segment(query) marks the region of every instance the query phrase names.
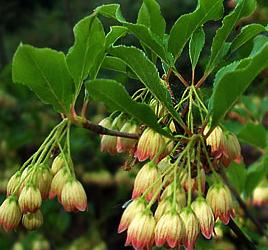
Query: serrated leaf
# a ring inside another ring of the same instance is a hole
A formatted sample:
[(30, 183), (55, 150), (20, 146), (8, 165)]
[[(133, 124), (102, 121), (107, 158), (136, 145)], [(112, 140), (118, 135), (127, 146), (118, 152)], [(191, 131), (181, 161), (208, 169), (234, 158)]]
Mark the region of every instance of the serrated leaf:
[(119, 58), (110, 56), (106, 56), (102, 64), (102, 68), (115, 71), (126, 74), (129, 77), (135, 79), (137, 79), (136, 75), (130, 71), (130, 70), (127, 66), (124, 61)]
[(266, 147), (267, 140), (267, 136), (265, 128), (260, 124), (248, 123), (242, 127), (238, 134), (239, 139), (243, 140), (244, 142), (263, 149)]
[(91, 70), (94, 76), (98, 67), (103, 57), (105, 46), (105, 34), (101, 23), (97, 17), (93, 14), (87, 17), (86, 17), (77, 23), (74, 28), (74, 33), (75, 41), (73, 47), (71, 47), (68, 53), (66, 58), (70, 71), (75, 82), (77, 95), (79, 93), (81, 86), (83, 82), (88, 76)]
[(238, 62), (229, 65), (220, 71), (220, 75), (216, 76), (214, 83), (213, 92), (209, 102), (209, 112), (211, 119), (212, 126), (216, 126), (219, 122), (243, 93), (254, 79), (264, 68), (268, 67), (268, 42), (259, 52), (253, 56), (244, 59)]
[(123, 86), (123, 85), (116, 81), (112, 80), (100, 79), (89, 81), (86, 85), (89, 95), (94, 99), (99, 101), (103, 101), (107, 106), (113, 110), (117, 110), (125, 113), (130, 115), (134, 117), (141, 122), (147, 125), (159, 133), (164, 135), (170, 137), (171, 135), (161, 128), (157, 121), (157, 118), (150, 107), (148, 105), (139, 103), (132, 100), (128, 93)]
[(201, 26), (208, 21), (213, 20), (217, 20), (221, 18), (223, 14), (223, 6), (222, 4), (223, 0), (216, 0), (212, 1), (210, 0), (199, 0), (198, 5), (195, 11), (191, 13), (183, 15), (178, 19), (171, 29), (168, 44), (169, 51), (174, 55), (175, 60), (180, 56), (182, 52), (184, 47), (190, 38), (193, 33)]
[(259, 24), (250, 24), (248, 25), (243, 27), (241, 31), (235, 38), (232, 43), (230, 49), (231, 54), (242, 46), (247, 42), (253, 38), (260, 33), (263, 32), (267, 31), (267, 30), (263, 25)]
[(161, 39), (151, 32), (149, 28), (144, 25), (138, 24), (134, 24), (126, 21), (121, 14), (120, 5), (116, 4), (111, 4), (109, 5), (105, 5), (101, 6), (96, 9), (96, 13), (98, 13), (116, 20), (122, 24), (141, 41), (141, 43), (147, 47), (151, 50), (163, 60), (167, 62), (167, 53), (164, 47), (163, 42)]
[(142, 5), (139, 11), (137, 22), (138, 24), (142, 24), (148, 27), (152, 32), (156, 34), (162, 39), (165, 33), (166, 25), (165, 19), (162, 16), (159, 4), (154, 0), (144, 0)]
[(42, 102), (53, 105), (56, 111), (68, 114), (70, 109), (70, 105), (73, 99), (74, 91), (74, 84), (66, 63), (65, 55), (61, 52), (46, 48), (36, 48), (29, 45), (20, 44), (15, 53), (12, 64), (12, 77), (14, 82), (23, 84), (32, 89)]
[(226, 40), (235, 26), (238, 21), (243, 17), (250, 15), (254, 10), (256, 6), (256, 4), (255, 0), (241, 0), (233, 11), (223, 19), (222, 24), (222, 25), (217, 31), (212, 43), (210, 60), (206, 68), (206, 74), (210, 74), (217, 65), (220, 59), (222, 59), (223, 55), (225, 55), (225, 53), (223, 53), (224, 47), (226, 44)]
[(118, 46), (110, 49), (110, 53), (115, 56), (123, 60), (136, 75), (139, 79), (163, 105), (167, 108), (173, 117), (180, 123), (183, 123), (179, 115), (173, 107), (171, 97), (167, 89), (161, 84), (161, 80), (158, 72), (156, 67), (145, 55), (142, 51), (134, 47)]
[(110, 31), (106, 36), (106, 40), (105, 47), (108, 48), (112, 46), (116, 41), (127, 34), (127, 28), (122, 26), (112, 26), (110, 27)]
[(201, 27), (195, 31), (191, 37), (189, 45), (189, 53), (192, 66), (193, 70), (195, 68), (198, 62), (200, 55), (205, 43), (205, 33), (202, 27)]

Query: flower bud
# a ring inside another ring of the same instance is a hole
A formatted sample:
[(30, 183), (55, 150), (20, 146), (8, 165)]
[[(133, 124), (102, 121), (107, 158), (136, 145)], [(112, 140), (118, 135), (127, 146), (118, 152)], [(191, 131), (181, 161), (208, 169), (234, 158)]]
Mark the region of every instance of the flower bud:
[(132, 221), (137, 214), (145, 210), (145, 204), (144, 200), (138, 198), (134, 200), (127, 206), (122, 215), (118, 229), (118, 233), (120, 233), (126, 230), (129, 226)]
[(132, 245), (134, 249), (138, 250), (146, 248), (147, 249), (151, 249), (154, 241), (154, 234), (155, 226), (156, 224), (151, 212), (145, 211), (136, 215), (130, 224), (127, 233), (127, 237), (126, 241), (125, 246), (129, 246)]
[(215, 221), (218, 217), (226, 226), (229, 222), (230, 218), (230, 216), (234, 217), (234, 207), (231, 193), (228, 187), (227, 186), (220, 183), (217, 183), (210, 187), (208, 191), (206, 199), (214, 214)]
[(226, 133), (224, 136), (225, 138), (221, 144), (222, 149), (222, 153), (221, 162), (226, 166), (227, 166), (233, 161), (234, 161), (239, 164), (240, 163), (242, 158), (241, 153), (241, 148), (238, 140), (236, 136), (237, 135), (235, 135), (231, 133)]
[(33, 213), (39, 209), (41, 205), (42, 201), (41, 194), (38, 188), (37, 188), (31, 184), (28, 184), (23, 188), (18, 200), (21, 211), (24, 214), (28, 212), (31, 213)]
[(171, 248), (179, 248), (182, 243), (183, 243), (183, 239), (185, 238), (185, 228), (183, 222), (178, 213), (173, 211), (174, 212), (169, 212), (164, 214), (157, 223), (155, 230), (155, 243), (157, 247), (160, 247), (166, 244)]
[(65, 161), (64, 160), (62, 154), (59, 154), (53, 161), (51, 168), (51, 172), (54, 177), (58, 171), (65, 165)]
[(254, 189), (253, 194), (253, 198), (252, 202), (254, 206), (260, 206), (268, 204), (268, 186), (266, 182), (263, 182)]
[(82, 185), (78, 180), (74, 179), (67, 181), (67, 183), (63, 186), (62, 193), (62, 200), (61, 202), (65, 210), (68, 212), (85, 211), (87, 208), (87, 197), (84, 189)]
[(34, 213), (28, 213), (23, 215), (22, 222), (23, 226), (28, 230), (33, 230), (37, 229), (41, 227), (43, 223), (43, 217), (42, 213), (39, 209)]
[[(161, 183), (161, 176), (159, 172), (158, 171), (157, 166), (154, 162), (150, 162), (145, 164), (140, 170), (137, 175), (135, 179), (133, 191), (132, 195), (132, 199), (134, 199), (140, 196), (141, 195), (150, 188), (150, 190), (146, 196), (146, 200), (150, 200), (159, 187)], [(155, 185), (152, 184), (155, 183)]]
[(160, 102), (155, 99), (153, 99), (150, 103), (150, 107), (151, 107), (158, 118), (160, 118), (167, 115), (168, 113), (167, 109), (163, 106), (161, 102)]
[(158, 203), (157, 209), (156, 209), (154, 217), (155, 217), (155, 221), (158, 222), (162, 216), (166, 213), (170, 212), (172, 208), (172, 198), (166, 198), (164, 199)]
[(135, 154), (135, 157), (137, 157), (139, 161), (144, 161), (149, 158), (152, 160), (157, 155), (155, 161), (158, 162), (162, 159), (164, 158), (171, 152), (172, 148), (172, 144), (171, 142), (168, 146), (167, 143), (167, 139), (153, 130), (149, 128), (147, 128), (142, 134), (139, 140)]
[(0, 207), (0, 223), (5, 231), (9, 231), (14, 229), (19, 225), (21, 218), (22, 215), (18, 203), (16, 196), (8, 196), (10, 197), (6, 198)]
[(54, 176), (52, 180), (50, 189), (49, 194), (49, 199), (53, 199), (56, 195), (61, 203), (61, 199), (62, 191), (64, 185), (67, 181), (70, 176), (70, 173), (69, 173), (67, 168), (65, 167), (61, 169), (60, 169), (56, 175)]
[[(17, 171), (19, 172), (17, 172), (12, 176), (8, 182), (7, 187), (7, 196), (14, 194), (18, 196), (19, 192), (19, 190), (18, 186), (20, 182), (21, 178), (21, 172)], [(16, 192), (16, 193), (13, 192), (17, 191)]]
[(199, 197), (191, 204), (191, 208), (192, 208), (197, 218), (198, 218), (201, 230), (202, 233), (205, 238), (210, 239), (213, 232), (214, 224), (214, 216), (212, 210), (203, 197)]
[[(137, 139), (132, 139), (128, 138), (118, 137), (117, 140), (117, 151), (118, 153), (125, 152), (134, 152), (135, 149), (137, 144)], [(120, 132), (123, 132), (136, 134), (140, 133), (140, 130), (138, 125), (134, 122), (126, 122), (121, 129)]]
[[(221, 143), (224, 138), (222, 129), (218, 126), (214, 128), (214, 129), (207, 138), (205, 143), (211, 147), (211, 155), (217, 158), (221, 157), (222, 153)], [(207, 125), (204, 130), (204, 134), (206, 135), (209, 131), (210, 129)]]
[(38, 170), (37, 175), (38, 184), (37, 184), (39, 191), (40, 189), (42, 199), (44, 200), (48, 198), (52, 180), (53, 177), (51, 172), (47, 165), (43, 164), (45, 165), (41, 165)]
[(198, 236), (200, 231), (200, 227), (199, 222), (195, 214), (192, 210), (193, 209), (185, 208), (184, 208), (180, 214), (181, 218), (184, 223), (185, 227), (185, 234), (184, 245), (187, 250), (192, 250), (194, 247)]

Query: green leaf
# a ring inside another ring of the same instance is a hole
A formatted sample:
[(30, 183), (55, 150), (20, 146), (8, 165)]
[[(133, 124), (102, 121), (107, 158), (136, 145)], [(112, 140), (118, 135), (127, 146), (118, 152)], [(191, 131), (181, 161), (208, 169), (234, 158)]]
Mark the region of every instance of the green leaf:
[(248, 123), (246, 125), (242, 127), (238, 134), (239, 139), (243, 140), (244, 142), (263, 149), (266, 147), (267, 139), (266, 131), (264, 127), (260, 124)]
[(244, 59), (238, 62), (233, 63), (222, 69), (216, 77), (214, 82), (213, 93), (210, 99), (209, 104), (209, 113), (211, 116), (211, 120), (212, 126), (216, 126), (219, 122), (243, 93), (254, 79), (264, 68), (268, 67), (268, 41), (258, 53), (253, 56)]
[(268, 159), (267, 154), (263, 154), (265, 155), (259, 160), (249, 167), (247, 171), (246, 185), (245, 186), (246, 192), (248, 196), (251, 195), (253, 190), (268, 173), (268, 169), (267, 167), (268, 163)]
[(110, 31), (106, 36), (106, 43), (105, 47), (108, 48), (112, 46), (116, 41), (127, 34), (127, 28), (122, 26), (112, 26), (110, 27)]
[(113, 80), (99, 79), (90, 81), (85, 85), (88, 91), (90, 96), (95, 100), (99, 101), (103, 101), (107, 106), (113, 110), (117, 110), (125, 113), (130, 115), (134, 117), (141, 122), (147, 125), (159, 133), (169, 137), (171, 136), (164, 130), (163, 130), (157, 121), (157, 118), (150, 107), (148, 105), (139, 103), (132, 100), (125, 88), (118, 82)]
[[(101, 23), (97, 17), (93, 14), (87, 17), (86, 17), (80, 21), (75, 25), (74, 30), (75, 41), (73, 47), (71, 47), (66, 57), (69, 68), (73, 78), (75, 82), (76, 90), (76, 94), (78, 94), (81, 88), (83, 82), (88, 76), (91, 70), (96, 71), (103, 57), (105, 46), (105, 34)], [(95, 75), (95, 73), (92, 74)]]
[(14, 82), (23, 84), (32, 89), (35, 93), (44, 103), (53, 105), (56, 111), (65, 113), (66, 114), (69, 112), (74, 93), (73, 85), (73, 81), (68, 69), (66, 62), (65, 55), (61, 52), (46, 48), (35, 48), (29, 45), (20, 44), (15, 53), (13, 58), (12, 77)]
[(166, 25), (165, 20), (162, 15), (161, 12), (159, 4), (154, 0), (144, 0), (142, 5), (139, 11), (137, 23), (142, 24), (148, 27), (152, 32), (156, 34), (162, 39), (165, 33)]
[(163, 60), (167, 63), (167, 55), (163, 43), (159, 37), (152, 32), (149, 28), (144, 25), (139, 24), (135, 24), (127, 22), (125, 20), (122, 16), (120, 8), (120, 5), (116, 4), (111, 4), (109, 5), (105, 5), (101, 6), (96, 9), (96, 13), (98, 13), (116, 20), (122, 24), (141, 41), (141, 43), (150, 49)]
[(137, 79), (136, 75), (132, 72), (130, 70), (127, 66), (124, 61), (119, 58), (110, 56), (106, 56), (102, 64), (102, 68), (115, 71), (126, 74), (129, 77), (135, 79)]
[(189, 53), (192, 66), (193, 70), (195, 68), (198, 62), (200, 55), (205, 43), (205, 33), (202, 27), (201, 27), (195, 31), (191, 37), (189, 45)]
[(256, 4), (255, 0), (241, 0), (233, 11), (223, 19), (221, 28), (218, 29), (212, 43), (210, 60), (206, 68), (206, 74), (210, 74), (218, 63), (223, 57), (226, 53), (222, 53), (226, 45), (226, 40), (235, 26), (238, 21), (243, 17), (250, 15), (254, 10), (256, 6)]
[(242, 28), (241, 32), (239, 33), (233, 41), (231, 45), (230, 52), (232, 53), (238, 49), (242, 46), (247, 42), (253, 38), (260, 33), (263, 32), (267, 31), (267, 30), (263, 25), (259, 24), (250, 24)]
[(145, 55), (142, 51), (134, 47), (118, 46), (110, 49), (109, 51), (112, 55), (122, 59), (137, 76), (139, 79), (163, 105), (167, 108), (173, 117), (180, 123), (183, 123), (179, 115), (173, 107), (171, 97), (167, 89), (162, 85), (160, 77), (156, 67)]
[(173, 55), (175, 57), (175, 61), (181, 54), (185, 45), (188, 41), (194, 32), (206, 22), (212, 20), (217, 20), (221, 18), (223, 14), (223, 6), (222, 4), (223, 0), (213, 0), (215, 1), (207, 0), (199, 0), (198, 5), (195, 11), (191, 13), (183, 15), (178, 19), (172, 28), (170, 33), (170, 37), (168, 43), (169, 50)]
[[(239, 164), (232, 162), (230, 166), (226, 169), (226, 172), (228, 179), (238, 192), (241, 193), (244, 191), (245, 187), (246, 180), (247, 176), (247, 172), (244, 164), (243, 163)], [(238, 177), (239, 175), (239, 179)]]

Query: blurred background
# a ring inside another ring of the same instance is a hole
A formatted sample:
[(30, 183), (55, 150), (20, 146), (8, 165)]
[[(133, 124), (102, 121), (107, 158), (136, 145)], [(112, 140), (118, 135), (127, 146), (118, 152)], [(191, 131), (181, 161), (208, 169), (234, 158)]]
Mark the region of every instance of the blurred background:
[[(38, 47), (48, 47), (66, 52), (73, 43), (73, 36), (72, 29), (75, 23), (85, 16), (90, 14), (94, 8), (102, 4), (111, 3), (121, 3), (123, 14), (127, 20), (134, 22), (142, 1), (132, 0), (109, 1), (93, 0), (78, 0), (74, 1), (66, 0), (0, 0), (0, 204), (5, 197), (5, 189), (9, 178), (24, 161), (33, 154), (50, 130), (61, 119), (50, 107), (41, 103), (33, 93), (23, 86), (13, 84), (11, 77), (11, 63), (13, 54), (20, 42), (31, 44)], [(125, 234), (117, 235), (117, 228), (122, 212), (122, 205), (130, 199), (132, 186), (136, 169), (127, 172), (122, 169), (126, 156), (110, 156), (99, 151), (99, 136), (75, 127), (72, 131), (72, 154), (78, 179), (82, 181), (86, 189), (89, 202), (89, 210), (84, 213), (66, 213), (56, 200), (43, 202), (42, 210), (44, 217), (44, 224), (38, 232), (28, 232), (20, 227), (17, 232), (7, 233), (0, 230), (0, 250), (47, 250), (51, 249), (82, 250), (112, 250), (129, 249), (124, 247)], [(167, 31), (180, 15), (195, 9), (197, 0), (159, 0), (162, 10), (162, 14), (166, 17)], [(225, 239), (200, 242), (200, 249), (238, 249), (235, 238), (230, 232)], [(246, 19), (242, 23), (257, 22), (268, 24), (268, 5), (267, 0), (260, 0), (256, 11), (251, 17)], [(262, 99), (267, 93), (267, 72), (263, 72), (258, 79), (258, 83), (251, 87), (250, 92)], [(107, 109), (100, 103), (90, 103), (88, 119), (97, 122), (107, 115)], [(125, 76), (104, 71), (100, 73), (106, 77), (113, 77), (127, 85), (131, 89), (133, 82), (128, 82)], [(181, 72), (187, 74), (187, 65), (188, 59), (184, 58), (181, 63)], [(208, 26), (209, 35), (213, 36), (217, 22)], [(233, 1), (225, 1), (226, 13), (233, 7)], [(131, 37), (122, 39), (124, 43), (139, 44)], [(106, 31), (110, 29), (111, 20), (103, 19)], [(249, 161), (259, 156), (252, 151)], [(219, 228), (219, 230), (227, 230), (227, 228)]]

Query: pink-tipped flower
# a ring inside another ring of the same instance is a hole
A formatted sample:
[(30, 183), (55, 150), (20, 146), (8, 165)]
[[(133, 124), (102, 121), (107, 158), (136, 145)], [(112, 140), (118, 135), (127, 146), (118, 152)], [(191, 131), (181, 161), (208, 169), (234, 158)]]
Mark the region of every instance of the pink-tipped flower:
[[(132, 139), (128, 138), (118, 137), (117, 140), (117, 151), (118, 153), (127, 152), (133, 153), (135, 151), (137, 143), (138, 142), (137, 139)], [(126, 122), (121, 129), (120, 132), (124, 132), (129, 133), (138, 134), (140, 133), (140, 129), (137, 123), (130, 121), (128, 122)]]
[(254, 206), (258, 206), (267, 205), (268, 203), (268, 187), (267, 182), (263, 182), (255, 188), (253, 192), (253, 197), (252, 202)]
[(70, 176), (70, 174), (67, 168), (65, 167), (63, 168), (61, 168), (58, 172), (53, 178), (52, 180), (50, 189), (49, 194), (49, 199), (53, 199), (56, 195), (58, 198), (59, 202), (61, 202), (62, 191), (63, 187), (69, 178)]
[[(223, 138), (223, 133), (222, 129), (218, 126), (214, 128), (214, 129), (207, 138), (205, 143), (211, 147), (211, 155), (217, 158), (221, 157), (222, 153), (222, 150), (221, 146)], [(206, 135), (209, 131), (210, 129), (207, 125), (204, 130), (204, 134)]]
[(127, 233), (127, 237), (126, 241), (125, 246), (134, 246), (132, 247), (136, 250), (148, 249), (151, 249), (154, 242), (154, 234), (155, 226), (156, 224), (153, 216), (151, 212), (147, 210), (148, 211), (141, 212), (136, 215), (130, 224)]
[(18, 204), (17, 197), (15, 196), (8, 196), (10, 197), (6, 198), (0, 207), (0, 223), (5, 231), (9, 231), (15, 229), (19, 225), (22, 215), (20, 208)]
[[(163, 136), (159, 134), (153, 130), (149, 128), (147, 128), (142, 134), (139, 140), (135, 154), (135, 157), (137, 157), (139, 161), (144, 161), (149, 158), (149, 159), (153, 159), (157, 162), (158, 162), (165, 157), (171, 152), (172, 148), (172, 143), (168, 144), (167, 145), (168, 140)], [(156, 157), (155, 159), (153, 158)]]
[(39, 189), (30, 183), (31, 184), (28, 184), (23, 188), (18, 200), (21, 211), (23, 214), (28, 213), (33, 213), (37, 211), (40, 207), (42, 203), (42, 198)]
[(175, 248), (176, 246), (178, 249), (183, 242), (185, 237), (185, 227), (183, 222), (179, 215), (176, 211), (171, 211), (163, 215), (157, 223), (155, 230), (155, 243), (157, 247), (160, 247), (166, 244), (171, 248)]
[(226, 185), (224, 185), (221, 183), (217, 183), (210, 187), (208, 191), (206, 199), (214, 214), (215, 221), (218, 217), (226, 226), (229, 223), (230, 217), (234, 217), (234, 206), (231, 193), (229, 189)]
[(167, 213), (172, 210), (172, 198), (169, 197), (164, 199), (159, 202), (156, 210), (154, 215), (156, 222), (158, 222), (162, 216), (166, 213)]
[(34, 213), (28, 213), (23, 215), (22, 222), (23, 226), (28, 230), (35, 230), (41, 227), (43, 223), (43, 216), (41, 211), (39, 210), (38, 210)]
[(16, 172), (10, 179), (8, 182), (7, 187), (7, 196), (14, 194), (18, 196), (19, 192), (19, 190), (18, 186), (20, 182), (21, 178), (21, 172)]
[[(159, 172), (155, 163), (151, 161), (151, 162), (145, 164), (140, 170), (137, 175), (135, 179), (133, 191), (132, 195), (132, 199), (134, 199), (138, 197), (144, 193), (145, 192), (147, 192), (146, 199), (150, 201), (152, 197), (159, 187), (161, 183), (161, 176)], [(155, 183), (154, 185), (152, 184)]]
[(65, 162), (62, 154), (59, 154), (53, 161), (51, 168), (51, 172), (54, 177), (58, 172), (65, 164)]
[(224, 134), (224, 139), (221, 144), (222, 151), (221, 162), (226, 166), (227, 166), (233, 161), (234, 161), (239, 164), (240, 163), (242, 159), (241, 152), (241, 148), (238, 140), (236, 136), (237, 135), (235, 135), (231, 133), (228, 133)]
[(192, 208), (197, 218), (198, 218), (201, 230), (202, 233), (205, 238), (210, 239), (213, 232), (214, 224), (214, 216), (212, 210), (203, 197), (198, 197), (191, 205)]
[(122, 215), (118, 229), (118, 233), (120, 233), (128, 229), (129, 226), (132, 221), (137, 214), (145, 210), (145, 202), (143, 199), (139, 199), (139, 198), (134, 200), (127, 206)]
[(41, 195), (41, 196), (43, 200), (48, 199), (51, 185), (52, 179), (53, 177), (51, 171), (48, 167), (48, 166), (44, 164), (40, 166), (39, 167), (37, 174), (37, 179), (38, 181), (37, 186), (40, 191)]
[(194, 247), (198, 236), (200, 232), (200, 227), (199, 222), (194, 212), (189, 208), (185, 208), (181, 211), (180, 215), (183, 222), (185, 226), (185, 232), (184, 245), (187, 250), (192, 250)]
[(74, 179), (72, 179), (67, 182), (63, 187), (62, 191), (61, 202), (65, 210), (69, 212), (74, 211), (72, 212), (81, 211), (85, 211), (87, 208), (87, 197), (84, 189), (82, 185), (78, 180)]

